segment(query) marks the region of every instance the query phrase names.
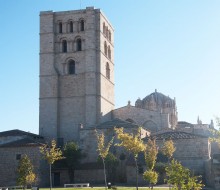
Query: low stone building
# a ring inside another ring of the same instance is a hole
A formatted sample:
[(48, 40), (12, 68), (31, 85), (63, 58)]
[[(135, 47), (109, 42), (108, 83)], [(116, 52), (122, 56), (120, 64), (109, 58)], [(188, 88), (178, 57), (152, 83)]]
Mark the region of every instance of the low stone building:
[[(96, 162), (98, 157), (97, 148), (97, 142), (96, 138), (95, 129), (98, 133), (102, 132), (105, 136), (105, 139), (108, 143), (115, 135), (114, 128), (124, 128), (124, 131), (131, 134), (137, 134), (139, 127), (139, 126), (133, 123), (116, 118), (116, 119), (111, 120), (100, 124), (95, 127), (97, 128), (87, 128), (83, 129), (83, 127), (80, 131), (80, 147), (82, 148), (83, 152), (87, 155), (84, 161), (82, 162)], [(119, 157), (121, 153), (123, 153), (122, 149), (118, 147), (112, 146), (111, 151)], [(144, 129), (141, 129), (141, 134), (142, 138), (143, 138), (150, 135), (150, 134), (151, 133)], [(114, 142), (115, 144), (117, 140), (115, 137)]]
[(17, 185), (16, 180), (17, 182), (17, 171), (19, 160), (26, 154), (30, 159), (34, 167), (34, 171), (37, 176), (37, 180), (36, 184), (42, 186), (49, 186), (49, 168), (45, 160), (42, 160), (42, 156), (39, 151), (39, 147), (41, 146), (44, 141), (43, 137), (38, 135), (26, 132), (19, 130), (12, 130), (10, 131), (0, 132), (0, 171), (1, 175), (0, 180), (0, 187), (9, 186), (13, 186)]
[(203, 175), (204, 177), (205, 171), (205, 162), (207, 162), (211, 157), (211, 146), (208, 137), (200, 135), (193, 134), (174, 130), (176, 131), (169, 131), (156, 134), (151, 137), (155, 138), (158, 146), (161, 147), (166, 140), (171, 140), (173, 141), (176, 148), (173, 157), (174, 158), (182, 163), (182, 165), (188, 168), (196, 175)]

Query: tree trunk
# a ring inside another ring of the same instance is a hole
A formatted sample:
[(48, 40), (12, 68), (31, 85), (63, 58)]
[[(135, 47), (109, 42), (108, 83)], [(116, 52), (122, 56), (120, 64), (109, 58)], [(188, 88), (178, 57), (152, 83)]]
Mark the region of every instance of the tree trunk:
[(136, 190), (138, 190), (138, 169), (137, 158), (135, 156), (134, 160), (135, 158), (136, 171)]
[(105, 185), (105, 189), (107, 190), (107, 186), (106, 175), (105, 163), (104, 158), (102, 158), (104, 169), (104, 175)]
[(74, 183), (75, 181), (75, 173), (74, 169), (70, 169), (69, 172), (69, 177), (70, 183)]
[(51, 168), (51, 164), (49, 164), (50, 168), (50, 190), (52, 189), (52, 177)]

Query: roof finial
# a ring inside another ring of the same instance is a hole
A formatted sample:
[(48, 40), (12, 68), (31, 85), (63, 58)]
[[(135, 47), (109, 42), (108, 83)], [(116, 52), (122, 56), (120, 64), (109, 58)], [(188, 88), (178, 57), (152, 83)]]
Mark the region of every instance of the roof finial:
[(129, 107), (131, 105), (131, 101), (129, 99), (128, 104)]
[(202, 122), (199, 117), (199, 115), (197, 119), (197, 124), (202, 124)]
[(211, 120), (210, 127), (212, 129), (214, 129), (214, 124), (213, 120)]

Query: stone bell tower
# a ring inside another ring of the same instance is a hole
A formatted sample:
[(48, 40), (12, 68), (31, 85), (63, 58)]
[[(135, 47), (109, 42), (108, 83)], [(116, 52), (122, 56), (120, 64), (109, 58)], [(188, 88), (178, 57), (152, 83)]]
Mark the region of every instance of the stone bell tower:
[(58, 139), (59, 142), (65, 142), (71, 140), (77, 141), (79, 137), (79, 127), (88, 128), (100, 123), (111, 119), (111, 112), (114, 108), (114, 30), (111, 24), (100, 10), (92, 7), (87, 7), (86, 9), (60, 12), (44, 11), (40, 13), (40, 104), (40, 113), (39, 134), (49, 139)]

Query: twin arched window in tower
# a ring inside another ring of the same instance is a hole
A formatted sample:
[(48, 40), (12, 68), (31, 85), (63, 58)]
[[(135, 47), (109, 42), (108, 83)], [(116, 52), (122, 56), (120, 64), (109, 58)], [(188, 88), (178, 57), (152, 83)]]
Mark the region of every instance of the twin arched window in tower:
[[(65, 39), (61, 40), (61, 52), (64, 53), (69, 52), (82, 51), (83, 49), (82, 50), (83, 45), (82, 40), (80, 37), (78, 37), (72, 42), (67, 42), (67, 40)], [(69, 46), (71, 47), (68, 47)]]
[(106, 38), (111, 42), (111, 32), (109, 28), (108, 30), (108, 26), (105, 25), (105, 21), (103, 24), (103, 33)]
[[(67, 72), (69, 75), (73, 75), (76, 74), (76, 62), (72, 59), (70, 59), (67, 63)], [(110, 75), (111, 77), (110, 73), (111, 73), (110, 67), (108, 61), (106, 64), (106, 78), (110, 80)]]
[(70, 19), (67, 23), (61, 22), (63, 21), (58, 21), (58, 33), (70, 33), (84, 31), (85, 29), (85, 23), (84, 19), (80, 19), (80, 20), (75, 22), (71, 20)]

